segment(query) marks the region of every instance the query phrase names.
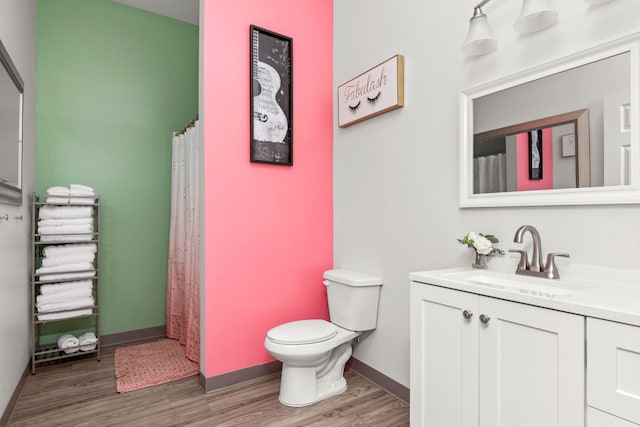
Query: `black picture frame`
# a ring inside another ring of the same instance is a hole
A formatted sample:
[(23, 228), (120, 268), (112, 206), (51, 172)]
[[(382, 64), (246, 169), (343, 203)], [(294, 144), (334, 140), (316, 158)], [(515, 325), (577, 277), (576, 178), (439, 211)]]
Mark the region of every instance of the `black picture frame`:
[(293, 162), (293, 106), (292, 79), (293, 75), (292, 66), (292, 38), (274, 32), (251, 24), (250, 29), (250, 162), (266, 163), (291, 166)]
[(543, 180), (543, 153), (542, 128), (528, 132), (528, 148), (529, 180)]

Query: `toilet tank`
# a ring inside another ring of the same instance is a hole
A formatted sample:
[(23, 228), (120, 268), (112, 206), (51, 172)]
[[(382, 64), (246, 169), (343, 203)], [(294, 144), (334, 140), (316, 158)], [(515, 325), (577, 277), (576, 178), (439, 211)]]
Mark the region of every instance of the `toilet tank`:
[(343, 328), (353, 331), (365, 331), (375, 329), (377, 321), (379, 297), (382, 280), (377, 277), (362, 273), (346, 270), (335, 269), (324, 272), (324, 283), (327, 289), (329, 312), (331, 322)]

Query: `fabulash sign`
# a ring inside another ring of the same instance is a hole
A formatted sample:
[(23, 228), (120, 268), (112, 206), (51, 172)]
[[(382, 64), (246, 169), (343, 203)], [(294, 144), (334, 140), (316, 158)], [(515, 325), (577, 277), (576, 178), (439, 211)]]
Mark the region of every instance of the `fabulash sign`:
[(338, 127), (346, 127), (383, 113), (404, 106), (403, 85), (403, 55), (396, 55), (338, 87)]

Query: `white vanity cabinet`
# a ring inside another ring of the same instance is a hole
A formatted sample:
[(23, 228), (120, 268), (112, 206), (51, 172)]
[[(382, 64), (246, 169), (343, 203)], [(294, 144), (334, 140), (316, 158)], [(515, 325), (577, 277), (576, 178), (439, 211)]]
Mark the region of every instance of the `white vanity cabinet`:
[(625, 427), (640, 426), (640, 327), (597, 319), (587, 318), (587, 427)]
[(411, 285), (411, 426), (484, 427), (583, 427), (585, 423), (585, 317), (581, 316), (422, 283), (413, 281)]

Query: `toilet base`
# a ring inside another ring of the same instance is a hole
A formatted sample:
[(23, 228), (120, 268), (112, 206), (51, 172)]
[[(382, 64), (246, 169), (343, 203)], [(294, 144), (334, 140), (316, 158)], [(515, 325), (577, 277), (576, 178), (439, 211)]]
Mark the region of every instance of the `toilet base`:
[(284, 406), (298, 407), (307, 406), (330, 397), (343, 393), (347, 390), (347, 383), (343, 376), (345, 363), (351, 357), (352, 351), (351, 343), (347, 342), (334, 349), (330, 358), (325, 366), (320, 369), (316, 367), (299, 367), (283, 364), (280, 389), (279, 400)]
[(282, 394), (282, 388), (279, 398), (280, 403), (286, 406), (295, 407), (302, 407), (311, 405), (325, 399), (342, 393), (347, 390), (347, 386), (345, 378), (341, 378), (340, 380), (330, 386), (322, 387), (325, 390), (320, 390), (317, 394), (312, 397), (312, 400), (298, 399), (293, 399), (293, 401), (288, 400), (284, 400)]

